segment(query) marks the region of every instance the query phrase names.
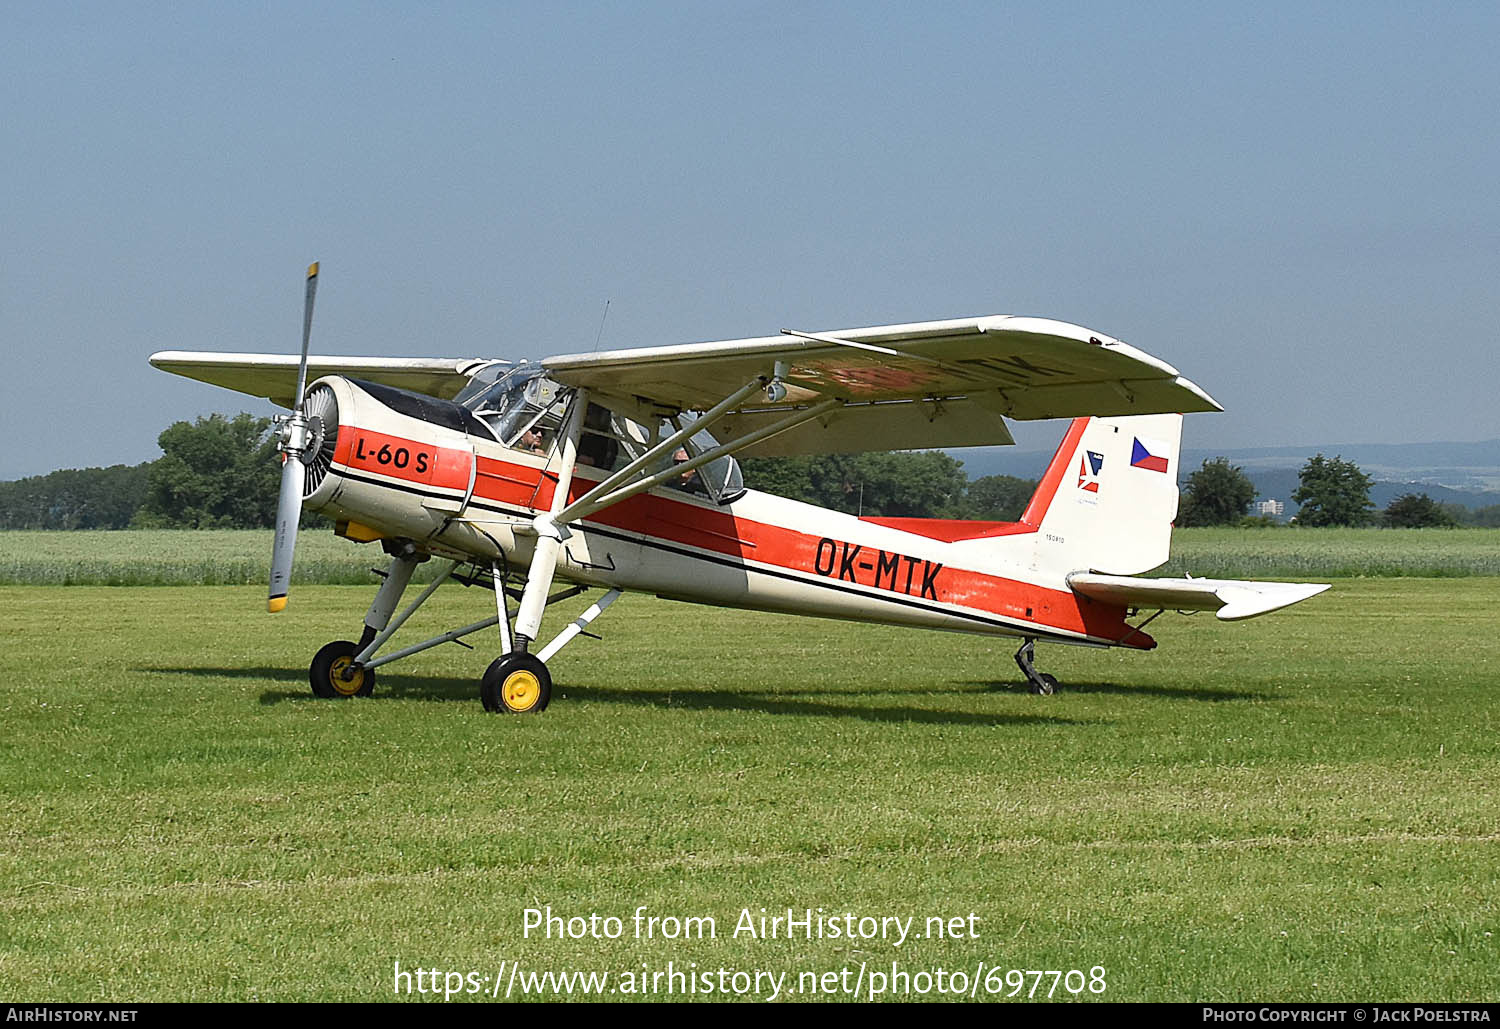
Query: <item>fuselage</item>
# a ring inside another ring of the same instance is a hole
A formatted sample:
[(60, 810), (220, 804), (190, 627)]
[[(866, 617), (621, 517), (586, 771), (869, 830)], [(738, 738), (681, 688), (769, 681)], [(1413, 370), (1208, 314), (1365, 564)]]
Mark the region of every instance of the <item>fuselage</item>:
[[(673, 486), (661, 486), (611, 505), (568, 527), (555, 574), (576, 582), (712, 605), (981, 634), (1034, 638), (1081, 645), (1151, 648), (1155, 641), (1125, 623), (1126, 609), (1079, 597), (1060, 579), (1036, 568), (1036, 526), (977, 524), (971, 537), (956, 523), (900, 520), (902, 528), (747, 489), (728, 504)], [(552, 508), (558, 457), (503, 445), (459, 424), (440, 424), (394, 410), (347, 379), (323, 379), (338, 397), (339, 425), (325, 476), (310, 485), (305, 506), (333, 517), (352, 538), (408, 538), (435, 554), (520, 567), (529, 565), (536, 540), (532, 519)], [(581, 464), (575, 469), (568, 500), (582, 496), (608, 472)]]

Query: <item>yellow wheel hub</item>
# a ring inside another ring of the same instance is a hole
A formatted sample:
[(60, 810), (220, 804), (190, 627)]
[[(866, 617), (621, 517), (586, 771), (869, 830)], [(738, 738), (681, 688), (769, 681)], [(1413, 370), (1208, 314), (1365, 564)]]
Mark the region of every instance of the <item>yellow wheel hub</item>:
[(365, 677), (363, 668), (357, 668), (354, 672), (352, 678), (346, 679), (343, 674), (353, 663), (353, 657), (341, 657), (334, 660), (330, 668), (330, 684), (337, 693), (344, 696), (353, 696), (362, 688)]
[(514, 712), (524, 712), (529, 710), (539, 702), (541, 691), (540, 681), (533, 672), (526, 670), (518, 670), (507, 676), (502, 685), (500, 693), (505, 706)]

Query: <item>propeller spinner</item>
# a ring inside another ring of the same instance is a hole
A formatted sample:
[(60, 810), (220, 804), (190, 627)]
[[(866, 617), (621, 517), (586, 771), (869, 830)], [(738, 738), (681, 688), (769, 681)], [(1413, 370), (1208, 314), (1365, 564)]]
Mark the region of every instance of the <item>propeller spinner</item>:
[(310, 333), (319, 265), (314, 261), (307, 270), (303, 335), (295, 404), (291, 414), (279, 420), (282, 426), (279, 447), (283, 454), (283, 466), (278, 503), (269, 588), (268, 611), (274, 613), (285, 609), (307, 469), (303, 459), (309, 445), (309, 422), (306, 414), (304, 393), (307, 373)]

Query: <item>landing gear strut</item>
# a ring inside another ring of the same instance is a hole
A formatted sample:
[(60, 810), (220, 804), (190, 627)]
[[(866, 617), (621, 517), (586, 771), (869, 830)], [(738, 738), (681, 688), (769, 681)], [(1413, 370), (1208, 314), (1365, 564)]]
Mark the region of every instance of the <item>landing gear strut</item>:
[(368, 612), (359, 644), (339, 640), (321, 649), (309, 672), (314, 693), (322, 697), (368, 695), (373, 690), (376, 667), (496, 625), (500, 631), (502, 656), (490, 665), (481, 682), (481, 699), (487, 711), (514, 713), (541, 712), (550, 702), (552, 682), (545, 663), (619, 598), (620, 589), (611, 589), (534, 655), (529, 652), (539, 633), (545, 607), (583, 592), (581, 584), (550, 593), (563, 542), (571, 533), (554, 521), (568, 500), (587, 403), (587, 392), (580, 389), (575, 393), (560, 441), (561, 463), (548, 515), (537, 515), (528, 527), (536, 539), (514, 626), (509, 613), (506, 557), (490, 563), (496, 603), (495, 615), (379, 658), (374, 654), (449, 577), (473, 586), (478, 579), (455, 574), (460, 561), (451, 559), (413, 601), (397, 615), (395, 610), (418, 563), (428, 559), (410, 540), (394, 541), (386, 550), (393, 557), (386, 578)]
[[(620, 589), (610, 589), (537, 652), (530, 653), (531, 638), (512, 632), (508, 598), (517, 592), (506, 584), (502, 560), (491, 564), (491, 576), (496, 598), (496, 614), (379, 658), (374, 653), (448, 577), (466, 585), (480, 584), (481, 579), (456, 573), (458, 561), (449, 562), (410, 605), (393, 617), (392, 613), (418, 559), (398, 553), (367, 617), (360, 643), (338, 640), (320, 649), (308, 672), (314, 694), (325, 699), (372, 695), (377, 667), (499, 625), (503, 656), (491, 664), (481, 682), (481, 700), (489, 712), (530, 713), (543, 711), (550, 701), (552, 681), (545, 663), (579, 635), (590, 635), (585, 629), (621, 596)], [(542, 599), (543, 608), (579, 595), (586, 587), (577, 585), (555, 591)]]
[(1028, 682), (1030, 692), (1034, 694), (1049, 695), (1054, 694), (1059, 684), (1057, 679), (1050, 674), (1038, 672), (1034, 666), (1034, 639), (1028, 637), (1015, 655), (1015, 661)]

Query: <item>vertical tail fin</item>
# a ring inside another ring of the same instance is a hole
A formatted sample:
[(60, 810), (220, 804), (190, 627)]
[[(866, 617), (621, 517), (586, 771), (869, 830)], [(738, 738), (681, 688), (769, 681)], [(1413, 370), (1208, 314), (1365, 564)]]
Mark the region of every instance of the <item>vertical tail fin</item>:
[(1164, 563), (1169, 556), (1171, 527), (1178, 508), (1177, 478), (1182, 419), (1180, 414), (1074, 419), (1021, 519), (1036, 528), (1036, 570), (1064, 575), (1074, 571), (1089, 570), (1122, 575), (1138, 574)]

